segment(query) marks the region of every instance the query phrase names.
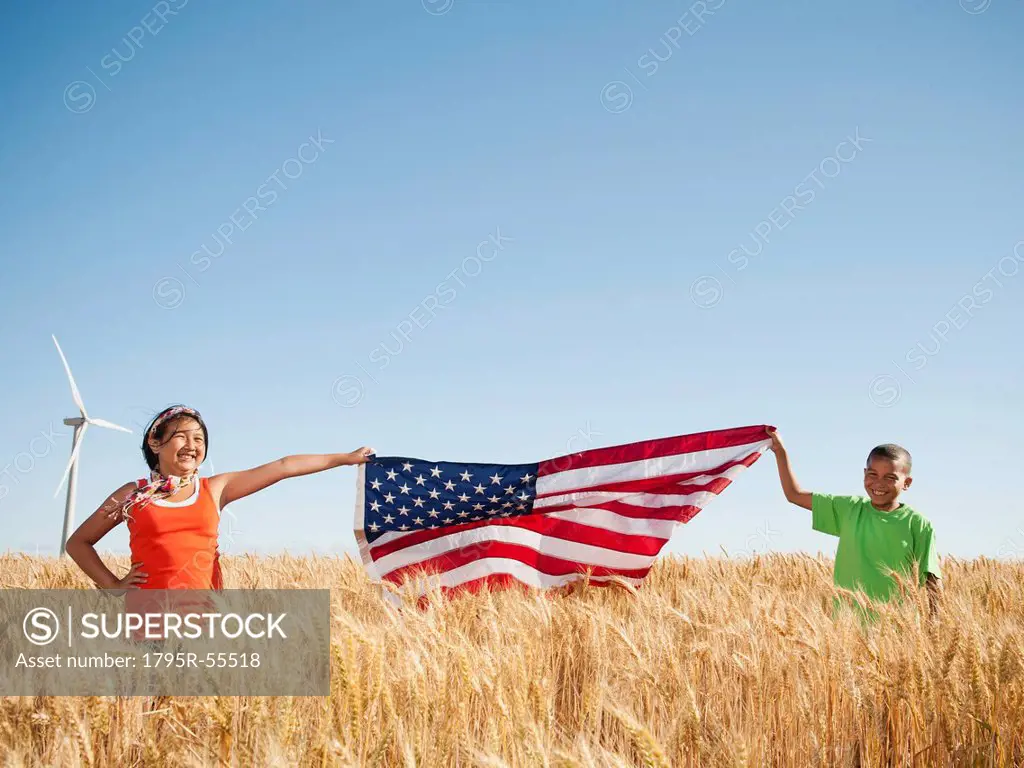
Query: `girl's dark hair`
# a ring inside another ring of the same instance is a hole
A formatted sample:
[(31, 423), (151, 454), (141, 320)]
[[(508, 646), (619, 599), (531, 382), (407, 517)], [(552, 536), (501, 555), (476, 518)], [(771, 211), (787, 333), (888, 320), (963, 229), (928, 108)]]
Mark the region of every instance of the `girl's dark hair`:
[(180, 405), (175, 405), (164, 409), (153, 418), (143, 434), (142, 451), (149, 470), (155, 471), (159, 469), (159, 459), (148, 444), (149, 436), (153, 437), (158, 441), (162, 442), (172, 426), (181, 419), (190, 418), (196, 421), (202, 429), (205, 447), (204, 460), (209, 450), (209, 439), (207, 427), (199, 412), (193, 409), (189, 408), (158, 425), (154, 433), (153, 426), (172, 410), (187, 407)]

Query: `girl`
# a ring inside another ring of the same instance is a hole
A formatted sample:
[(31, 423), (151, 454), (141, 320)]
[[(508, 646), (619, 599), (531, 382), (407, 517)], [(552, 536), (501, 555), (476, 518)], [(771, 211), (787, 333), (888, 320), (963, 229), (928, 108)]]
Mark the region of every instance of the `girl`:
[[(254, 493), (287, 478), (310, 474), (341, 466), (365, 463), (374, 451), (364, 447), (350, 453), (315, 455), (293, 455), (245, 471), (225, 473), (202, 479), (197, 472), (206, 456), (209, 432), (198, 410), (176, 405), (158, 414), (144, 432), (142, 449), (151, 477), (123, 485), (76, 530), (67, 543), (66, 552), (99, 588), (122, 592), (133, 589), (222, 589), (218, 547), (218, 527), (221, 510), (233, 501)], [(95, 550), (95, 544), (123, 520), (128, 524), (132, 567), (120, 579), (106, 567)]]

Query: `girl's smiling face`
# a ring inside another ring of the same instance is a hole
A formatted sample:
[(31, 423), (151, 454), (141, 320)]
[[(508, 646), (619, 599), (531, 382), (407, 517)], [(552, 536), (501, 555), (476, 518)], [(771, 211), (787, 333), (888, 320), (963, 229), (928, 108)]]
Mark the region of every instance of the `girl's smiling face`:
[(164, 475), (188, 476), (198, 469), (205, 458), (206, 444), (203, 427), (193, 417), (183, 416), (160, 426), (149, 439), (148, 443), (153, 452), (158, 457), (160, 473)]

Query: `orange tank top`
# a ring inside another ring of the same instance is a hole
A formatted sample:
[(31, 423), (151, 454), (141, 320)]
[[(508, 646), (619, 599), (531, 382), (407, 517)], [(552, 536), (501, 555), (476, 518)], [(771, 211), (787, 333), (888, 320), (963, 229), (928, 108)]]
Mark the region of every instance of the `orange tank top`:
[(130, 549), (133, 562), (142, 564), (141, 571), (148, 574), (146, 583), (139, 585), (141, 589), (176, 589), (197, 590), (222, 589), (222, 579), (219, 561), (218, 536), (220, 513), (209, 489), (207, 478), (200, 478), (191, 497), (183, 501), (150, 500), (133, 509), (128, 524)]

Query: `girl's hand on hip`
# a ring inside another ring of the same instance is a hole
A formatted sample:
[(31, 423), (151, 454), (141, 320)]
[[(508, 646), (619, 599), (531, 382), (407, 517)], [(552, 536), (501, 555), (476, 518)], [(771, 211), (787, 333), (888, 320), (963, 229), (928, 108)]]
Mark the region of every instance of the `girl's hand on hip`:
[(120, 595), (131, 589), (138, 589), (140, 585), (146, 583), (148, 578), (148, 574), (139, 570), (143, 566), (142, 563), (132, 563), (131, 568), (125, 576), (115, 582), (115, 584), (110, 590)]

